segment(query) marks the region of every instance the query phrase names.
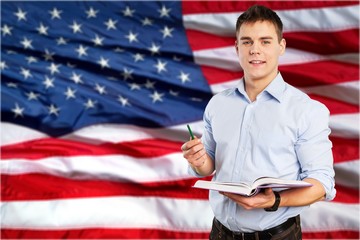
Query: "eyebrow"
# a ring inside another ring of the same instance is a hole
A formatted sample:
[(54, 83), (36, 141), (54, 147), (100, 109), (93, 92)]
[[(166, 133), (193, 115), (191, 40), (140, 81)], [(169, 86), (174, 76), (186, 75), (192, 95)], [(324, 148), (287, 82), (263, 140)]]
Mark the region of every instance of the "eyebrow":
[[(269, 36), (263, 36), (265, 37), (260, 37), (260, 40), (271, 39), (273, 39), (273, 37)], [(253, 38), (249, 37), (244, 36), (246, 37), (241, 37), (240, 40), (253, 40), (251, 39)]]

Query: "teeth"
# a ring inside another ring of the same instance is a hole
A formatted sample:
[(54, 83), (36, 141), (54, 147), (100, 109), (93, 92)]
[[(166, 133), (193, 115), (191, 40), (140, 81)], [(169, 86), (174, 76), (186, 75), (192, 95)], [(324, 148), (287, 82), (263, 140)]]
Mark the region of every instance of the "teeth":
[(251, 61), (251, 63), (258, 64), (259, 64), (263, 61)]

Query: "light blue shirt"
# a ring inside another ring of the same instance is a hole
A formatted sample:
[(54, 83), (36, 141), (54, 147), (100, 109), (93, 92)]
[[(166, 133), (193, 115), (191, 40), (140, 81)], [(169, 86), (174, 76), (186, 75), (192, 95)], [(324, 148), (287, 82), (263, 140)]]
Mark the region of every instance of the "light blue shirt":
[[(242, 79), (238, 86), (224, 91), (216, 95), (209, 101), (204, 114), (204, 121), (205, 127), (202, 138), (203, 143), (207, 152), (215, 162), (215, 168), (214, 181), (233, 182), (251, 182), (262, 176), (276, 177), (284, 179), (302, 180), (306, 178), (314, 178), (322, 183), (326, 192), (326, 200), (332, 200), (335, 196), (332, 144), (328, 137), (330, 133), (329, 124), (329, 111), (324, 105), (309, 98), (306, 94), (286, 83), (280, 74), (259, 94), (254, 102), (250, 102), (244, 87), (244, 83)], [(215, 191), (210, 191), (209, 200), (215, 216), (220, 222), (231, 230), (247, 232), (260, 231), (279, 225), (291, 217), (298, 215), (307, 207), (281, 207), (275, 212), (267, 212), (262, 209), (246, 210), (232, 201)], [(191, 173), (198, 176), (190, 167), (189, 169)]]

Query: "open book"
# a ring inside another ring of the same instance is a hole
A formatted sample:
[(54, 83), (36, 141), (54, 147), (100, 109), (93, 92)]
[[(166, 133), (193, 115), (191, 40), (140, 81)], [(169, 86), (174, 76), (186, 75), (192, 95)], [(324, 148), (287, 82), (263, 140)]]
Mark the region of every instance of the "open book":
[(268, 188), (288, 188), (309, 187), (313, 185), (304, 181), (290, 180), (286, 180), (277, 178), (267, 177), (261, 177), (257, 179), (252, 183), (248, 183), (240, 182), (242, 183), (219, 182), (199, 180), (195, 183), (193, 187), (198, 188), (213, 190), (224, 192), (227, 192), (239, 194), (247, 196), (252, 196), (257, 194), (261, 189)]

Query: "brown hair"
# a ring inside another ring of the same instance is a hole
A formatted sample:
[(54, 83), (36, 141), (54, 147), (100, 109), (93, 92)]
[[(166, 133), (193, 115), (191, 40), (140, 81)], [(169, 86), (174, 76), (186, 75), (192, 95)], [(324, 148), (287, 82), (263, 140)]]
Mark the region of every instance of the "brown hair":
[(242, 24), (247, 23), (254, 23), (258, 21), (268, 21), (274, 24), (276, 32), (277, 33), (279, 42), (280, 42), (282, 38), (283, 24), (281, 20), (277, 14), (272, 10), (264, 6), (258, 5), (253, 5), (238, 17), (236, 24), (236, 38)]

